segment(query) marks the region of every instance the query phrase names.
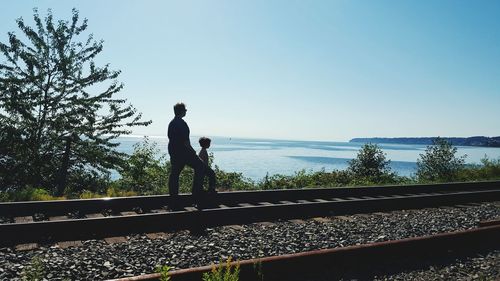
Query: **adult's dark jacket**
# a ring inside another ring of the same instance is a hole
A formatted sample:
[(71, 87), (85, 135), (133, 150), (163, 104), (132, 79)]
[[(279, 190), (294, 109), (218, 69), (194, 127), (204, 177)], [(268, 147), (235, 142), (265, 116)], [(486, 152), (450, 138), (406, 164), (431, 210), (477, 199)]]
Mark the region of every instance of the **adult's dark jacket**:
[(189, 136), (190, 132), (189, 128), (186, 122), (180, 117), (175, 116), (169, 124), (168, 129), (168, 137), (169, 139), (168, 150), (171, 157), (185, 157), (192, 154), (197, 154), (193, 149), (190, 144)]

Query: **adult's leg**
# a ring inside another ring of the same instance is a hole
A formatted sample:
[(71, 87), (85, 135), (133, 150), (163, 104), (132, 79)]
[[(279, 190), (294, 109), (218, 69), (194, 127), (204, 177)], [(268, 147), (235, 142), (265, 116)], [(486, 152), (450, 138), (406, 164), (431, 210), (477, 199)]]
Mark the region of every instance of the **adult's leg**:
[(179, 177), (181, 172), (185, 165), (185, 162), (180, 159), (174, 158), (171, 157), (171, 168), (168, 185), (169, 183), (169, 194), (172, 196), (178, 195), (179, 191)]
[(203, 181), (204, 173), (205, 167), (204, 169), (205, 164), (202, 161), (196, 154), (193, 154), (188, 157), (188, 162), (187, 160), (186, 164), (194, 169), (194, 176), (192, 190), (192, 194), (196, 196), (200, 195), (203, 191)]
[(216, 183), (216, 175), (214, 171), (208, 166), (207, 165), (205, 169), (205, 173), (208, 177), (209, 181), (209, 190), (211, 191), (215, 191)]

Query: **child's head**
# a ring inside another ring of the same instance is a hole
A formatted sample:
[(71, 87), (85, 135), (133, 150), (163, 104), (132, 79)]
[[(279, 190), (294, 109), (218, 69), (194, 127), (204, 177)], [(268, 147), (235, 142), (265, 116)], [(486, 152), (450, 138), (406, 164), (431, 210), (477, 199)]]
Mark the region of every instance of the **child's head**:
[(211, 139), (206, 137), (203, 137), (199, 138), (199, 143), (202, 148), (209, 148), (211, 143)]

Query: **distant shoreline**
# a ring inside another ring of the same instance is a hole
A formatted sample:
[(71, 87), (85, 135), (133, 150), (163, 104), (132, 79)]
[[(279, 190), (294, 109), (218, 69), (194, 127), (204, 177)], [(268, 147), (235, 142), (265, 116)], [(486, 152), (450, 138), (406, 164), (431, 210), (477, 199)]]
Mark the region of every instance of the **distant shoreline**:
[[(385, 138), (373, 137), (375, 138), (352, 138), (349, 142), (355, 143), (373, 143), (406, 144), (431, 145), (436, 137), (407, 137)], [(471, 137), (464, 138), (456, 137), (441, 137), (448, 141), (453, 145), (464, 146), (493, 147), (500, 147), (500, 136), (494, 137), (475, 136)]]

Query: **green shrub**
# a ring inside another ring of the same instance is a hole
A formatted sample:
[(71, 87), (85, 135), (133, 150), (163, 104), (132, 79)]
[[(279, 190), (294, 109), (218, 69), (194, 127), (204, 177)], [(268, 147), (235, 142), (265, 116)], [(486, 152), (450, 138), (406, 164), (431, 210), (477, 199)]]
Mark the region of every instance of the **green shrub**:
[(377, 184), (390, 182), (394, 182), (395, 174), (391, 171), (390, 164), (390, 160), (387, 160), (384, 152), (375, 144), (368, 143), (362, 146), (357, 155), (357, 157), (349, 161), (349, 165), (347, 170), (354, 178), (350, 181), (355, 183), (359, 182), (371, 184)]
[(10, 201), (9, 194), (6, 192), (0, 191), (0, 202), (5, 202)]
[(28, 199), (31, 201), (40, 201), (55, 200), (66, 199), (63, 197), (57, 197), (51, 196), (47, 190), (39, 188), (35, 188), (37, 189), (33, 189), (33, 191), (31, 194), (31, 198)]
[(471, 181), (492, 180), (496, 180), (500, 179), (500, 159), (495, 160), (491, 160), (486, 157), (481, 160), (481, 164), (467, 165), (462, 169), (458, 173), (458, 177), (457, 175), (458, 180), (463, 181)]
[(216, 175), (217, 180), (217, 184), (220, 189), (227, 190), (248, 190), (255, 189), (255, 185), (253, 181), (249, 178), (245, 178), (242, 173), (230, 172), (226, 172), (222, 170), (216, 165), (214, 171)]
[(125, 162), (119, 170), (119, 172), (122, 178), (117, 181), (116, 186), (123, 190), (132, 191), (142, 194), (156, 194), (165, 193), (168, 181), (169, 167), (166, 160), (166, 154), (161, 154), (155, 142), (151, 143), (147, 137), (145, 137), (142, 142), (135, 144), (133, 153), (127, 158)]
[(42, 188), (36, 188), (28, 187), (21, 190), (12, 191), (8, 193), (5, 193), (4, 198), (4, 199), (8, 199), (5, 201), (39, 201), (54, 200), (58, 200), (67, 199), (64, 197), (57, 197), (50, 195), (48, 191)]
[(326, 184), (331, 186), (332, 181), (325, 180), (328, 176), (329, 173), (327, 173), (323, 170), (319, 172), (308, 172), (305, 170), (300, 170), (289, 176), (280, 174), (275, 174), (270, 176), (267, 174), (262, 180), (257, 183), (257, 189), (263, 190), (286, 189), (291, 189), (313, 187), (317, 187)]
[(458, 176), (460, 172), (464, 167), (465, 159), (466, 156), (456, 157), (457, 149), (451, 143), (444, 139), (438, 137), (433, 141), (433, 145), (427, 146), (425, 154), (420, 154), (420, 157), (417, 161), (417, 177), (420, 182), (449, 182), (458, 180)]
[(76, 197), (83, 191), (88, 190), (97, 193), (104, 193), (111, 182), (110, 173), (109, 171), (101, 171), (89, 170), (82, 168), (77, 172), (75, 172), (70, 175), (70, 181), (64, 191), (65, 195)]
[(323, 170), (311, 174), (311, 184), (308, 186), (323, 187), (333, 187), (344, 186), (348, 185), (351, 181), (351, 176), (348, 171), (342, 170), (334, 170), (330, 172), (326, 172), (323, 168)]

